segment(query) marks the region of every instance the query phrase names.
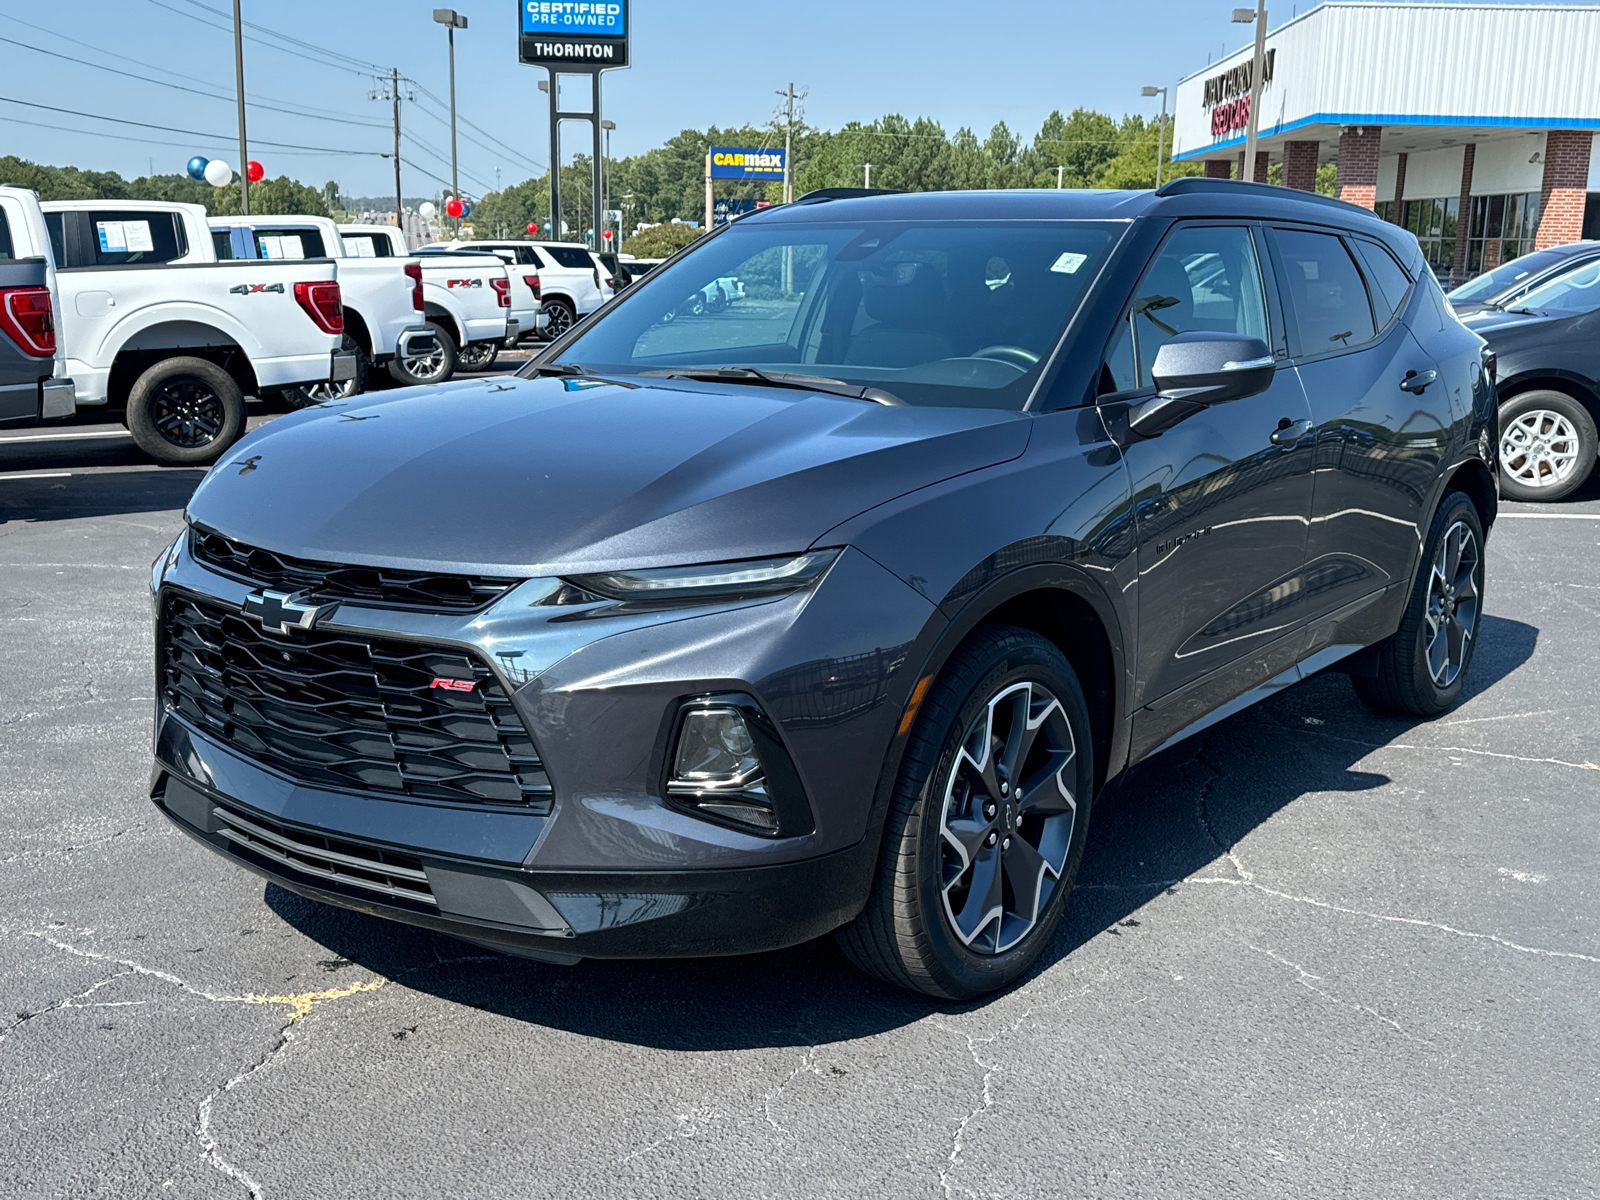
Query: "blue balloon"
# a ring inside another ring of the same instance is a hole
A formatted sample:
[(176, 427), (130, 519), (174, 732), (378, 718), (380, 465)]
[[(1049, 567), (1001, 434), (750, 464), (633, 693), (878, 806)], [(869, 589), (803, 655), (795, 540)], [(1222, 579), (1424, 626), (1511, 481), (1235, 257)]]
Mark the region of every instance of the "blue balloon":
[(472, 206), (463, 201), (462, 210), (462, 219), (469, 217), (472, 210)]
[(209, 160), (200, 156), (195, 156), (188, 161), (186, 169), (188, 176), (197, 181), (204, 181), (206, 168)]

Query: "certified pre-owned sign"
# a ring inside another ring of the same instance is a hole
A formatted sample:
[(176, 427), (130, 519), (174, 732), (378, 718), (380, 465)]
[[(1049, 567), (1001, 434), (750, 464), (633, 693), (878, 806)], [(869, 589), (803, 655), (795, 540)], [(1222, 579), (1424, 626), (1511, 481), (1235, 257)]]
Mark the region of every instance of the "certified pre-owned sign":
[(628, 66), (628, 0), (520, 0), (519, 58), (523, 64), (596, 68)]

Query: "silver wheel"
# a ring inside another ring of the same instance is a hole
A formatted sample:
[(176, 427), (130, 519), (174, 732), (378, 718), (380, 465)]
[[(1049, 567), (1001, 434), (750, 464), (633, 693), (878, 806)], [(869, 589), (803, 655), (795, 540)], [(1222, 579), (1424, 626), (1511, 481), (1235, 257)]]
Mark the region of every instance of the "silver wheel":
[(435, 382), (445, 371), (448, 356), (436, 340), (434, 349), (423, 353), (408, 355), (403, 354), (398, 356), (405, 371), (422, 383)]
[(1022, 682), (1009, 685), (990, 698), (966, 732), (946, 783), (940, 827), (942, 864), (940, 887), (946, 921), (961, 943), (978, 954), (999, 954), (1016, 946), (1034, 929), (1058, 886), (1072, 842), (1077, 807), (1069, 771), (1077, 754), (1071, 727), (1061, 703), (1038, 683)]
[(1546, 409), (1532, 409), (1513, 418), (1502, 431), (1500, 453), (1502, 469), (1515, 481), (1528, 488), (1551, 488), (1567, 482), (1576, 470), (1580, 459), (1580, 439), (1577, 429), (1564, 414)]
[(320, 403), (348, 398), (357, 394), (357, 381), (353, 379), (337, 383), (329, 382), (304, 385), (299, 389), (311, 403)]
[(1444, 688), (1451, 686), (1464, 667), (1479, 620), (1480, 594), (1478, 576), (1480, 558), (1476, 536), (1466, 523), (1457, 520), (1446, 532), (1435, 557), (1429, 579), (1423, 639), (1429, 672), (1437, 686)]

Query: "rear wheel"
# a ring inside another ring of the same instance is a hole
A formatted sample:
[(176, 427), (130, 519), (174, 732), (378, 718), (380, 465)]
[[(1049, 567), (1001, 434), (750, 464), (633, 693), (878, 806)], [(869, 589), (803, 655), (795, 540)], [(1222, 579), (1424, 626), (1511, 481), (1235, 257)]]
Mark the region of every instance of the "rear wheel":
[(981, 627), (954, 655), (923, 704), (907, 746), (884, 836), (878, 875), (864, 912), (838, 937), (845, 952), (861, 969), (891, 983), (946, 1000), (968, 1000), (1009, 985), (1028, 971), (1045, 949), (1061, 917), (1081, 860), (1094, 775), (1086, 705), (1075, 674), (1058, 648), (1032, 631), (997, 625)]
[(217, 364), (195, 357), (174, 357), (150, 367), (134, 384), (127, 403), (126, 422), (138, 446), (159, 464), (177, 466), (202, 465), (213, 461), (244, 433), (245, 415), (243, 394), (234, 379)]
[(1360, 698), (1375, 709), (1431, 718), (1446, 711), (1459, 701), (1481, 625), (1484, 581), (1484, 533), (1477, 511), (1465, 493), (1449, 491), (1437, 511), (1399, 631), (1376, 647), (1377, 669), (1373, 676), (1352, 676), (1352, 681)]
[(469, 344), (458, 353), (459, 368), (466, 371), (478, 371), (490, 369), (497, 359), (501, 344), (497, 342), (480, 342)]
[(282, 394), (289, 405), (295, 408), (306, 408), (331, 401), (350, 398), (366, 391), (370, 367), (370, 359), (358, 341), (346, 333), (343, 338), (341, 349), (356, 356), (356, 373), (353, 379), (340, 382), (327, 382), (304, 385), (284, 390)]
[(1507, 498), (1523, 501), (1544, 502), (1561, 499), (1582, 486), (1591, 473), (1600, 454), (1594, 418), (1583, 404), (1562, 392), (1542, 390), (1519, 393), (1500, 407), (1501, 437), (1499, 451), (1502, 491)]
[(408, 355), (399, 354), (388, 364), (391, 377), (403, 387), (443, 383), (452, 378), (457, 367), (457, 353), (454, 341), (448, 331), (438, 323), (429, 321), (427, 325), (433, 335), (433, 349)]
[(547, 322), (544, 332), (547, 339), (554, 340), (570, 330), (578, 319), (574, 306), (569, 302), (560, 298), (552, 298), (542, 303), (542, 308), (547, 317)]

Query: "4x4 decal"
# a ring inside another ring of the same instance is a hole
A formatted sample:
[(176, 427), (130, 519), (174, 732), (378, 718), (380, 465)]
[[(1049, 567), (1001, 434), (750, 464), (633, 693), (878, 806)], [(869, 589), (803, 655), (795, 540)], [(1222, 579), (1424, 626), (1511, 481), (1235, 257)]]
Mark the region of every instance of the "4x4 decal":
[(285, 294), (285, 286), (280, 282), (271, 284), (241, 284), (233, 286), (229, 290), (231, 294), (246, 295), (260, 293), (270, 293)]

